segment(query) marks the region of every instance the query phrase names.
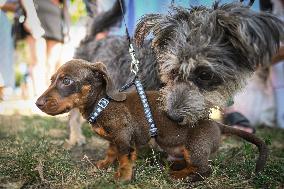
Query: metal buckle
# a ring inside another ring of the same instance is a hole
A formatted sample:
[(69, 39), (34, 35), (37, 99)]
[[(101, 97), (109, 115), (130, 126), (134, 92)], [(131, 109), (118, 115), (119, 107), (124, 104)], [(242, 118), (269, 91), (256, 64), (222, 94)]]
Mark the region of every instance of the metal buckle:
[(105, 99), (107, 98), (103, 98), (98, 102), (98, 106), (99, 106), (104, 109), (106, 108), (109, 103), (109, 100)]

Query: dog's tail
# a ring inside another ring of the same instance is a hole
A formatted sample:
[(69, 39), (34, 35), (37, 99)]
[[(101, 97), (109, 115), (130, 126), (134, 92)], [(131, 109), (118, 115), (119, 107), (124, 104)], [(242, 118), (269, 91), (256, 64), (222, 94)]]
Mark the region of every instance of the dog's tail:
[[(93, 37), (98, 33), (110, 28), (111, 27), (116, 24), (120, 22), (121, 22), (122, 18), (123, 18), (123, 14), (125, 11), (125, 5), (123, 0), (116, 0), (116, 1), (111, 9), (100, 14), (94, 17), (94, 19), (91, 26), (90, 36), (94, 36)], [(120, 3), (121, 1), (121, 5)]]
[(221, 130), (222, 134), (228, 134), (235, 135), (244, 139), (254, 144), (258, 147), (259, 152), (259, 156), (257, 160), (256, 165), (255, 172), (258, 173), (263, 170), (267, 160), (268, 154), (268, 148), (264, 141), (260, 139), (253, 134), (237, 129), (221, 124), (218, 124)]

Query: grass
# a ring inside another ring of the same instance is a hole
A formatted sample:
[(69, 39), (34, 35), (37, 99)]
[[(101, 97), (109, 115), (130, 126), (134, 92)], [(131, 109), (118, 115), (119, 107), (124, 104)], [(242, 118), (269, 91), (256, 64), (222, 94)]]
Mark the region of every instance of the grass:
[[(94, 162), (103, 157), (107, 143), (91, 132), (89, 125), (85, 124), (82, 131), (87, 138), (87, 144), (82, 147), (77, 147), (71, 150), (66, 150), (63, 148), (65, 140), (69, 134), (66, 125), (66, 120), (55, 118), (34, 116), (30, 117), (20, 116), (0, 116), (0, 188), (101, 188), (105, 189), (120, 188), (180, 188), (279, 188), (284, 188), (284, 131), (279, 129), (261, 128), (257, 129), (257, 135), (264, 139), (269, 146), (270, 150), (270, 155), (264, 172), (256, 177), (253, 173), (255, 164), (255, 160), (258, 155), (257, 149), (252, 145), (243, 141), (230, 137), (225, 138), (216, 156), (212, 157), (211, 166), (213, 170), (212, 176), (201, 182), (191, 183), (184, 181), (176, 181), (169, 178), (167, 174), (168, 168), (163, 154), (158, 152), (153, 153), (147, 149), (139, 155), (135, 172), (135, 179), (129, 183), (121, 183), (113, 181), (113, 176), (116, 166), (113, 166), (107, 170), (102, 171), (98, 170), (94, 167)], [(160, 166), (162, 161), (165, 166)]]

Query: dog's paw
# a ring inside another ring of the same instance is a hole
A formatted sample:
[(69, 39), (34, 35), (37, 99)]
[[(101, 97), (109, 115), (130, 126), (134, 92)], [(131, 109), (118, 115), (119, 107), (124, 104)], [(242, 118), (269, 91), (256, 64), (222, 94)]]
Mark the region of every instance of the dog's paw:
[(114, 175), (115, 180), (123, 182), (127, 182), (131, 181), (132, 177), (132, 173), (130, 174), (124, 174), (119, 171), (117, 171)]
[(183, 169), (176, 171), (171, 171), (169, 172), (170, 176), (174, 179), (184, 179), (188, 177), (192, 177), (191, 176), (196, 174), (197, 168), (192, 166), (187, 166), (189, 167), (186, 167)]
[(119, 180), (120, 179), (120, 175), (121, 175), (119, 171), (118, 171), (116, 172), (115, 172), (114, 176), (115, 180)]
[(184, 170), (176, 171), (172, 171), (169, 173), (171, 177), (171, 178), (176, 179), (186, 179), (188, 181), (192, 182), (201, 181), (205, 180), (205, 178), (210, 176), (211, 174), (211, 170), (209, 170), (203, 173), (193, 172), (188, 172), (187, 169), (182, 169)]
[(86, 145), (86, 141), (85, 137), (81, 137), (76, 139), (71, 139), (65, 140), (65, 141), (63, 145), (64, 148), (68, 150), (69, 150), (76, 146), (80, 146), (79, 147), (84, 145), (85, 143)]
[(209, 170), (202, 172), (204, 173), (196, 173), (189, 176), (189, 179), (191, 182), (202, 181), (204, 180), (211, 175), (212, 171), (211, 169), (207, 169)]
[(69, 140), (65, 140), (64, 145), (63, 143), (63, 148), (67, 150), (70, 150), (76, 145), (71, 143), (70, 142)]
[(174, 179), (178, 180), (179, 179), (184, 179), (189, 176), (189, 175), (184, 172), (180, 171), (170, 171), (169, 173), (171, 178)]
[(98, 169), (104, 169), (108, 168), (109, 164), (109, 163), (104, 160), (100, 160), (95, 163), (95, 164)]
[(76, 142), (78, 146), (82, 146), (82, 145), (86, 144), (86, 138), (83, 136), (80, 137), (76, 139), (78, 140)]

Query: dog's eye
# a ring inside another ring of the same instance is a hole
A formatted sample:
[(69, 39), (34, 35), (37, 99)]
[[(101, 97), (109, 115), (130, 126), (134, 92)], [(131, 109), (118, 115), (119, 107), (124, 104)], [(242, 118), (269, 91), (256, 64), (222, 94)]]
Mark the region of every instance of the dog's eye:
[(204, 81), (211, 80), (214, 78), (214, 74), (211, 72), (206, 71), (202, 71), (198, 76), (199, 79)]
[(69, 86), (72, 82), (72, 80), (68, 78), (63, 78), (62, 83), (67, 86), (68, 84)]
[(193, 81), (196, 86), (198, 86), (198, 88), (209, 91), (215, 90), (217, 86), (221, 85), (223, 81), (222, 78), (221, 78), (209, 68), (205, 67), (197, 67), (192, 74), (191, 79), (189, 80)]

